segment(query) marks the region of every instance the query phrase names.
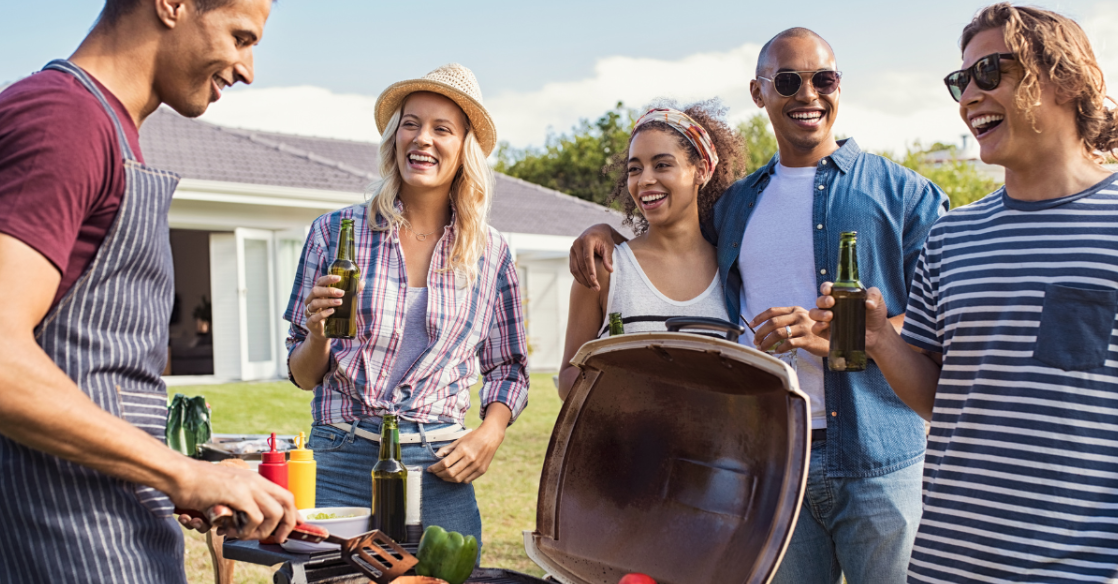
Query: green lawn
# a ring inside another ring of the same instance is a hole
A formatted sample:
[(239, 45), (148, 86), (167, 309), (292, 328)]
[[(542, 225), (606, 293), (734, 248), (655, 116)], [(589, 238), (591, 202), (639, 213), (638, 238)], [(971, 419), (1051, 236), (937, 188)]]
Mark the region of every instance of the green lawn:
[[(481, 565), (512, 569), (536, 575), (544, 573), (524, 555), (522, 531), (534, 529), (539, 476), (551, 431), (561, 403), (557, 396), (550, 374), (532, 375), (529, 406), (507, 432), (505, 440), (487, 474), (474, 483), (483, 520), (484, 547)], [(205, 395), (212, 408), (214, 432), (219, 433), (270, 433), (293, 434), (302, 431), (309, 432), (311, 421), (309, 406), (311, 395), (284, 381), (280, 382), (246, 383), (168, 388), (170, 394)], [(193, 532), (187, 532), (187, 574), (191, 584), (209, 583), (213, 581), (209, 558), (204, 545), (204, 538)], [(236, 580), (238, 584), (270, 584), (272, 569), (238, 564)], [(473, 404), (466, 424), (475, 428), (478, 423), (476, 387)]]

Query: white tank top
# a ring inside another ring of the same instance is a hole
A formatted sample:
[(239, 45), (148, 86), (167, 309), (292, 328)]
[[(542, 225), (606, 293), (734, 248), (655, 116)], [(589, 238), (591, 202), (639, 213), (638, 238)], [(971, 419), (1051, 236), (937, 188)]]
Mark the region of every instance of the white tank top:
[(614, 255), (614, 269), (611, 275), (607, 301), (607, 315), (598, 337), (608, 336), (608, 313), (621, 312), (625, 333), (642, 332), (662, 332), (667, 330), (664, 321), (675, 316), (692, 316), (716, 318), (727, 321), (727, 313), (723, 294), (717, 274), (706, 290), (690, 300), (678, 301), (668, 298), (657, 289), (648, 278), (626, 242), (616, 247)]

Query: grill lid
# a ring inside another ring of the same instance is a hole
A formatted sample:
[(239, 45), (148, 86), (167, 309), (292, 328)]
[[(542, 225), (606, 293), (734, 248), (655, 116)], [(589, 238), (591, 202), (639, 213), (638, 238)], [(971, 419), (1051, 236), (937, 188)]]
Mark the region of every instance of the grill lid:
[(759, 351), (730, 342), (692, 334), (671, 332), (627, 334), (586, 343), (572, 361), (583, 370), (562, 408), (553, 431), (541, 478), (535, 532), (525, 532), (525, 549), (531, 559), (565, 584), (615, 584), (627, 572), (643, 572), (662, 584), (764, 583), (770, 580), (791, 537), (806, 483), (810, 444), (810, 410), (807, 396), (799, 390), (795, 374), (786, 364)]

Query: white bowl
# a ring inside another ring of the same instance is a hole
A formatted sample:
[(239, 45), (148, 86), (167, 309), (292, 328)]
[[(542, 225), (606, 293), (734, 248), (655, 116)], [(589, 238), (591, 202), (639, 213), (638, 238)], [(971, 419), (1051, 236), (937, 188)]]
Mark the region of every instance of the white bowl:
[[(369, 507), (325, 507), (302, 510), (298, 511), (303, 522), (327, 529), (331, 535), (348, 538), (357, 536), (370, 531), (370, 519), (371, 513)], [(287, 551), (297, 553), (311, 553), (338, 550), (340, 546), (330, 543), (312, 543), (290, 539), (280, 545)], [(334, 514), (340, 517), (335, 519), (307, 519), (311, 515), (316, 515), (321, 513)]]

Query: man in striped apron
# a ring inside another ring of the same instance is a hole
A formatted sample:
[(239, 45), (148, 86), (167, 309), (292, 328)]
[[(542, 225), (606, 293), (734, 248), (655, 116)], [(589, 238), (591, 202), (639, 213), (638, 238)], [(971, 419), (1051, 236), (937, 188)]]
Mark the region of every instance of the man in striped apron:
[(179, 177), (143, 166), (136, 139), (138, 125), (163, 101), (185, 115), (200, 115), (225, 85), (252, 79), (251, 48), (261, 35), (272, 0), (240, 0), (146, 3), (109, 0), (100, 20), (70, 60), (58, 60), (0, 94), (0, 338), (0, 525), (0, 582), (76, 582), (165, 583), (185, 582), (182, 533), (171, 512), (175, 506), (202, 510), (221, 502), (248, 513), (251, 522), (240, 535), (260, 538), (278, 529), (281, 539), (295, 522), (292, 495), (255, 474), (192, 460), (165, 448), (166, 389), (162, 379), (174, 285), (167, 213)]

